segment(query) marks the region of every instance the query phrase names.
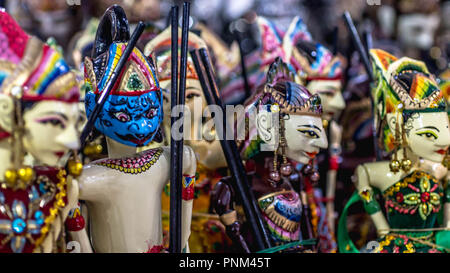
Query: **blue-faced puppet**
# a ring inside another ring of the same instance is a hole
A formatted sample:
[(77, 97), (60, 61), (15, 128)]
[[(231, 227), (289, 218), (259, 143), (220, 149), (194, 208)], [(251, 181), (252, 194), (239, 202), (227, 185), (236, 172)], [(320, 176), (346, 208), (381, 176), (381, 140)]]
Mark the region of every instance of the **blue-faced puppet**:
[[(163, 117), (162, 102), (162, 95), (156, 75), (154, 66), (149, 57), (145, 56), (139, 49), (135, 47), (123, 69), (95, 123), (95, 128), (106, 136), (122, 144), (137, 147), (146, 146), (152, 141), (162, 142), (160, 127)], [(87, 116), (90, 116), (112, 73), (130, 38), (128, 23), (125, 16), (115, 16), (124, 13), (123, 9), (118, 6), (114, 6), (108, 10), (110, 17), (107, 13), (100, 23), (95, 39), (92, 58), (85, 57), (85, 77), (86, 87), (85, 104)], [(119, 20), (116, 18), (124, 18)]]

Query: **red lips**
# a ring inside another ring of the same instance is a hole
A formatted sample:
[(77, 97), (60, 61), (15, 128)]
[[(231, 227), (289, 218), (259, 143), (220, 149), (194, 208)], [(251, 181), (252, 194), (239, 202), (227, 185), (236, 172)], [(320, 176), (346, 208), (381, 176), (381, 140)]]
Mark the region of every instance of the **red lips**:
[(61, 158), (64, 154), (64, 152), (55, 152), (54, 154), (59, 158)]
[(445, 155), (447, 151), (448, 150), (441, 149), (434, 152), (438, 153), (442, 155)]
[(143, 139), (131, 139), (128, 141), (130, 141), (139, 146), (143, 146), (150, 138), (152, 136), (149, 136)]
[(315, 152), (309, 153), (310, 152), (305, 152), (311, 159), (315, 158), (315, 157), (318, 153), (319, 152)]

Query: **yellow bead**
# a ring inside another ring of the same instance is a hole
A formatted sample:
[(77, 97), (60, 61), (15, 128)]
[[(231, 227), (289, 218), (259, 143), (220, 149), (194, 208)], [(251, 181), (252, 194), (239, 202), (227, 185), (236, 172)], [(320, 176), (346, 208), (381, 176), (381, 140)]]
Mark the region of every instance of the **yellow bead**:
[(17, 171), (18, 177), (21, 181), (26, 182), (30, 182), (32, 180), (33, 176), (33, 169), (29, 167), (23, 167), (25, 168), (21, 168)]
[(10, 185), (15, 183), (17, 179), (17, 172), (15, 170), (9, 169), (10, 170), (6, 170), (5, 175), (4, 174), (5, 178), (5, 179), (8, 184), (10, 184)]
[(411, 160), (407, 159), (403, 159), (401, 162), (401, 167), (403, 171), (408, 172), (411, 168), (412, 164)]
[(61, 207), (64, 207), (65, 206), (65, 202), (61, 199), (57, 201), (57, 205)]
[(395, 173), (399, 171), (400, 169), (400, 162), (397, 160), (392, 160), (389, 165), (391, 172), (394, 172)]
[(70, 160), (68, 163), (68, 167), (69, 171), (72, 176), (77, 177), (81, 175), (83, 168), (83, 166), (81, 162), (77, 162), (73, 160)]
[(90, 145), (89, 145), (85, 147), (83, 151), (84, 154), (89, 156), (90, 155), (94, 154), (93, 153), (93, 147)]
[(102, 145), (98, 144), (99, 145), (95, 145), (95, 153), (97, 154), (101, 154), (103, 150), (103, 149)]

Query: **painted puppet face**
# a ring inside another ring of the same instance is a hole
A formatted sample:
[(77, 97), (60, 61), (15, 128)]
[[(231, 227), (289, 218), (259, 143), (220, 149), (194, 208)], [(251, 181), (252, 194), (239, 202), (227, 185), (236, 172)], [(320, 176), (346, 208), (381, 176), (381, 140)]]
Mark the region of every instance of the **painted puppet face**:
[(298, 54), (293, 53), (295, 56), (296, 66), (307, 75), (308, 80), (307, 89), (313, 94), (318, 94), (321, 98), (323, 110), (323, 118), (329, 120), (338, 115), (345, 107), (345, 102), (341, 93), (342, 85), (339, 75), (342, 73), (342, 64), (339, 58), (332, 55), (332, 53), (321, 44), (308, 41), (298, 41), (296, 49), (298, 50)]
[(442, 162), (445, 156), (447, 150), (450, 144), (450, 133), (448, 116), (446, 112), (431, 112), (429, 113), (414, 113), (408, 120), (405, 126), (407, 133), (407, 137), (408, 145), (414, 154), (425, 159), (436, 162)]
[[(152, 141), (159, 128), (162, 117), (162, 102), (156, 92), (150, 92), (137, 96), (110, 95), (103, 108), (95, 124), (96, 128), (108, 137), (116, 141), (125, 145), (139, 147), (147, 145)], [(95, 105), (95, 94), (91, 92), (86, 95), (86, 106), (87, 114), (89, 117)]]
[(58, 165), (59, 161), (63, 155), (71, 149), (79, 149), (79, 137), (77, 129), (79, 121), (79, 111), (77, 103), (69, 103), (57, 101), (43, 101), (37, 103), (30, 109), (25, 110), (24, 114), (25, 130), (24, 145), (26, 150), (38, 161), (43, 164), (54, 166)]
[(324, 130), (321, 117), (305, 115), (290, 115), (285, 118), (285, 136), (287, 144), (286, 156), (291, 159), (299, 162), (305, 164), (309, 163), (318, 153), (320, 149), (326, 149), (328, 145), (327, 137)]
[[(185, 135), (185, 143), (193, 149), (199, 162), (207, 168), (213, 170), (218, 168), (227, 166), (225, 158), (220, 143), (216, 138), (215, 129), (210, 130), (209, 123), (212, 118), (204, 118), (203, 113), (207, 107), (207, 103), (205, 98), (199, 81), (194, 79), (187, 79), (186, 86), (185, 105), (190, 111), (191, 115), (185, 115), (184, 124), (190, 124), (191, 128), (190, 132), (191, 134), (189, 139)], [(166, 90), (170, 90), (170, 80), (160, 81), (161, 87)], [(166, 113), (170, 113), (170, 98), (166, 99), (164, 108)], [(167, 132), (170, 127), (170, 118), (165, 118), (164, 123)]]
[[(157, 77), (152, 64), (137, 48), (134, 48), (125, 66), (121, 76), (115, 84), (111, 92), (99, 114), (95, 124), (96, 129), (106, 136), (122, 144), (134, 147), (140, 147), (148, 145), (158, 133), (163, 117), (162, 104), (162, 97)], [(86, 114), (90, 118), (100, 94), (105, 91), (105, 87), (116, 64), (115, 60), (119, 59), (121, 52), (125, 49), (125, 44), (121, 43), (113, 43), (109, 48), (108, 52), (98, 56), (93, 62), (87, 58), (85, 62), (85, 78), (87, 89), (85, 97)], [(106, 59), (106, 65), (102, 66), (98, 60)], [(97, 67), (97, 75), (94, 68)]]
[(404, 46), (412, 48), (416, 48), (426, 50), (432, 47), (434, 40), (434, 36), (437, 29), (439, 25), (439, 16), (436, 14), (424, 15), (426, 14), (413, 14), (409, 15), (404, 15), (398, 18), (398, 28), (399, 38), (401, 42)]
[(340, 112), (345, 108), (345, 102), (341, 92), (342, 84), (340, 80), (315, 80), (308, 83), (307, 88), (312, 94), (318, 94), (321, 98), (323, 110), (323, 119), (330, 120), (335, 116), (339, 116)]

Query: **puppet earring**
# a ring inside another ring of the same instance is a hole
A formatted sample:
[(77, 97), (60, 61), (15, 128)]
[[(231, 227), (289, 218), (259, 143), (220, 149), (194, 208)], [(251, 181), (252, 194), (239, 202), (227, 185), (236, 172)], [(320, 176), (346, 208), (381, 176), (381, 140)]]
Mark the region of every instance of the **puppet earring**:
[(25, 189), (35, 176), (34, 171), (31, 167), (23, 165), (24, 153), (23, 137), (25, 129), (24, 128), (24, 124), (22, 116), (22, 112), (21, 101), (22, 91), (21, 87), (14, 87), (11, 92), (13, 100), (12, 125), (12, 141), (11, 146), (13, 150), (11, 156), (11, 160), (13, 164), (13, 168), (6, 170), (4, 177), (6, 182), (8, 186), (14, 189), (18, 188)]
[(442, 163), (443, 165), (443, 166), (447, 167), (448, 170), (450, 170), (450, 159), (449, 150), (447, 150), (446, 154)]
[(400, 170), (400, 166), (401, 166), (397, 156), (398, 151), (398, 147), (400, 144), (400, 138), (399, 133), (400, 135), (398, 121), (397, 119), (395, 130), (395, 138), (394, 142), (395, 150), (393, 155), (393, 159), (391, 161), (389, 165), (391, 172), (396, 173)]
[(283, 176), (288, 176), (292, 174), (292, 168), (291, 164), (287, 161), (286, 153), (286, 149), (287, 143), (286, 145), (285, 133), (284, 120), (281, 116), (280, 121), (280, 143), (282, 150), (283, 163), (281, 165), (280, 171)]
[(316, 183), (319, 181), (320, 177), (320, 175), (317, 170), (316, 171), (313, 165), (313, 160), (311, 160), (308, 164), (303, 166), (302, 171), (303, 175), (307, 176), (312, 183)]
[(407, 145), (406, 135), (405, 133), (404, 122), (402, 125), (402, 133), (401, 131), (402, 137), (403, 154), (403, 158), (401, 162), (401, 168), (404, 172), (408, 172), (411, 168), (412, 164), (411, 160), (407, 158), (407, 153), (406, 149)]
[(68, 165), (67, 165), (70, 176), (71, 175), (75, 178), (81, 175), (83, 167), (83, 164), (82, 164), (76, 151), (74, 150), (72, 153), (72, 155), (68, 162)]
[(275, 183), (280, 181), (281, 177), (280, 178), (280, 173), (278, 169), (278, 146), (276, 150), (275, 148), (274, 154), (273, 165), (273, 169), (270, 173), (269, 175), (271, 180), (275, 182)]

